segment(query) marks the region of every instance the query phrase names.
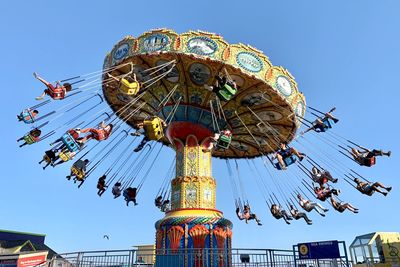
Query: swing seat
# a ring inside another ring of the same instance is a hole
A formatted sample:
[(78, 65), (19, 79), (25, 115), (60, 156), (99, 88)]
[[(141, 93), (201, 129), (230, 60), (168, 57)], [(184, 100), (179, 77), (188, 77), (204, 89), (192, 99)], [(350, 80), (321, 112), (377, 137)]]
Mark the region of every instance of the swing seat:
[(218, 96), (220, 100), (228, 101), (236, 94), (237, 90), (235, 89), (227, 83), (217, 92), (217, 96)]
[(53, 89), (48, 89), (48, 95), (54, 100), (61, 100), (65, 98), (65, 89), (62, 87), (56, 87)]
[(224, 149), (228, 149), (231, 142), (232, 136), (222, 135), (221, 135), (217, 142), (217, 147), (220, 148)]
[(71, 159), (70, 154), (67, 152), (62, 151), (62, 152), (59, 153), (59, 158), (64, 162), (65, 162)]
[(130, 197), (127, 190), (125, 189), (123, 192), (123, 197), (126, 199), (130, 199)]
[(108, 139), (109, 135), (110, 134), (105, 132), (107, 131), (100, 129), (91, 133), (93, 133), (93, 138), (98, 141), (102, 141)]
[(333, 124), (333, 122), (330, 118), (326, 118), (322, 120), (325, 127), (325, 130), (331, 129)]
[(23, 110), (19, 116), (23, 121), (24, 123), (29, 124), (34, 123), (35, 121), (35, 117), (32, 112), (32, 111), (28, 109), (24, 109), (26, 110)]
[[(285, 165), (285, 167), (287, 167), (291, 165), (296, 162), (296, 160), (295, 156), (291, 155), (291, 156), (283, 158), (283, 161)], [(280, 165), (278, 161), (277, 163), (276, 161), (275, 166), (278, 170), (282, 170), (281, 166)]]
[(37, 142), (36, 139), (29, 134), (28, 134), (24, 136), (24, 141), (29, 145)]
[(71, 167), (71, 172), (76, 176), (78, 180), (84, 180), (85, 174), (85, 172), (83, 170), (79, 169), (74, 166)]
[(372, 167), (374, 164), (375, 166), (376, 161), (376, 157), (371, 157), (373, 158), (365, 158), (363, 164), (363, 166)]
[(43, 156), (43, 160), (47, 163), (51, 163), (52, 161), (50, 157), (46, 154)]
[(78, 150), (80, 146), (79, 145), (75, 139), (73, 138), (71, 134), (67, 132), (62, 137), (62, 141), (67, 147), (70, 152), (74, 152)]
[(138, 92), (140, 88), (139, 82), (135, 81), (133, 82), (129, 82), (127, 79), (123, 78), (122, 80), (121, 78), (119, 89), (123, 94), (130, 95), (136, 95)]
[(146, 135), (148, 139), (157, 141), (164, 137), (162, 122), (160, 118), (157, 117), (152, 119), (146, 120), (143, 122)]

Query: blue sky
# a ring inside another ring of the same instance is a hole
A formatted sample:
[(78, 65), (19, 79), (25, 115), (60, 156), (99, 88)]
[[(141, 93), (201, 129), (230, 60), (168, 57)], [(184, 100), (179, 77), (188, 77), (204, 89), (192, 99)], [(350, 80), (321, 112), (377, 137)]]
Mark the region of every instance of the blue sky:
[[(127, 208), (121, 199), (114, 201), (107, 192), (101, 200), (96, 194), (94, 175), (79, 191), (64, 178), (68, 170), (67, 166), (43, 171), (37, 164), (49, 142), (19, 149), (15, 142), (28, 128), (16, 122), (15, 115), (22, 109), (31, 105), (42, 88), (32, 75), (34, 70), (52, 80), (101, 69), (103, 58), (116, 42), (126, 35), (137, 36), (150, 29), (164, 27), (173, 29), (179, 33), (199, 29), (220, 34), (230, 43), (245, 42), (263, 51), (275, 65), (283, 65), (292, 73), (310, 105), (325, 110), (336, 105), (340, 123), (335, 126), (335, 132), (368, 147), (390, 149), (394, 152), (390, 159), (380, 158), (377, 165), (368, 169), (355, 166), (347, 159), (339, 157), (346, 165), (354, 167), (365, 176), (393, 186), (393, 191), (387, 198), (377, 194), (370, 198), (361, 195), (342, 180), (337, 185), (343, 192), (341, 198), (349, 201), (361, 209), (358, 215), (348, 213), (340, 214), (330, 211), (326, 219), (313, 214), (314, 226), (308, 226), (300, 221), (289, 226), (272, 218), (252, 177), (245, 177), (247, 194), (251, 196), (252, 207), (265, 224), (261, 227), (238, 221), (235, 216), (231, 191), (222, 189), (230, 187), (224, 162), (214, 160), (214, 176), (218, 180), (217, 206), (234, 224), (233, 247), (270, 248), (290, 248), (292, 244), (305, 241), (339, 239), (350, 243), (356, 235), (377, 231), (400, 231), (398, 210), (400, 182), (396, 174), (399, 155), (398, 123), (395, 116), (399, 99), (398, 82), (400, 35), (399, 1), (316, 1), (203, 1), (195, 2), (173, 1), (73, 1), (9, 1), (3, 4), (0, 13), (0, 29), (2, 58), (0, 65), (1, 103), (5, 128), (0, 142), (3, 152), (1, 156), (0, 217), (0, 229), (34, 232), (47, 234), (47, 243), (58, 252), (92, 249), (128, 248), (138, 244), (150, 244), (154, 242), (154, 222), (163, 216), (153, 205), (153, 199), (169, 165), (160, 161), (160, 167), (152, 172), (138, 200), (140, 206)], [(315, 149), (332, 152), (316, 139), (309, 138)], [(174, 153), (170, 150), (165, 150), (162, 157), (171, 158)], [(103, 240), (103, 234), (110, 235), (110, 240)]]

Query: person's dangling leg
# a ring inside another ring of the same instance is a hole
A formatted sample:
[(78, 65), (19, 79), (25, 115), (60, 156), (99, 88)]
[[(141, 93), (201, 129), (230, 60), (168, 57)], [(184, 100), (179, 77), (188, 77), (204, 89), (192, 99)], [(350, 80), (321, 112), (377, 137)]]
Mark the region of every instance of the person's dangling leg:
[(358, 209), (353, 206), (349, 203), (346, 203), (342, 204), (344, 208), (346, 208), (352, 212), (354, 213), (358, 213)]
[[(368, 153), (374, 156), (382, 156), (384, 155), (389, 157), (391, 155), (391, 151), (385, 152), (382, 150), (378, 150), (374, 149)], [(370, 157), (369, 155), (366, 157)]]
[(282, 210), (281, 212), (284, 218), (286, 218), (288, 220), (292, 220), (293, 218), (289, 215), (288, 214), (285, 210)]
[(310, 203), (311, 208), (313, 209), (322, 216), (324, 217), (325, 216), (324, 211), (325, 211), (321, 205), (317, 203)]
[(277, 159), (282, 170), (286, 170), (287, 169), (285, 163), (284, 164), (283, 158), (279, 153), (277, 156)]
[(28, 144), (25, 142), (22, 144), (18, 146), (20, 147), (22, 147)]
[(295, 154), (299, 159), (301, 161), (302, 161), (305, 155), (305, 154), (300, 152), (293, 148), (290, 148), (291, 153)]
[(44, 171), (51, 163), (52, 162), (47, 162), (45, 166), (42, 167)]
[[(371, 185), (371, 186), (373, 190), (384, 195), (385, 196), (389, 193), (381, 191), (378, 187), (385, 188), (381, 183), (377, 182)], [(388, 191), (390, 191), (389, 189)]]

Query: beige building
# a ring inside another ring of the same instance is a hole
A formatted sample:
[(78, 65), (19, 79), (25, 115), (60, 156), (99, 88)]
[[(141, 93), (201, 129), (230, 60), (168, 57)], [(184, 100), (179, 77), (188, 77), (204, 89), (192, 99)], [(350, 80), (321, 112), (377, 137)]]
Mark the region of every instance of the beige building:
[(400, 267), (400, 232), (376, 232), (373, 233), (357, 236), (350, 246), (349, 248), (351, 257), (353, 263), (353, 267), (369, 267), (373, 266), (378, 267)]

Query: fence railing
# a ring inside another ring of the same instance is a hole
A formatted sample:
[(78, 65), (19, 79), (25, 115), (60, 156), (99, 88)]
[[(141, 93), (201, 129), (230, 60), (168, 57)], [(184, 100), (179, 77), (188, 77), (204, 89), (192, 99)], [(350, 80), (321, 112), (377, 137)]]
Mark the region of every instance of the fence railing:
[[(234, 249), (228, 250), (202, 249), (170, 250), (150, 250), (138, 249), (136, 250), (89, 251), (87, 252), (79, 252), (60, 254), (56, 256), (51, 260), (46, 263), (47, 267), (135, 267), (139, 266), (164, 267), (295, 267), (294, 255), (292, 250), (266, 249)], [(342, 267), (347, 266), (339, 259), (334, 259), (330, 260), (307, 260), (297, 261), (297, 266), (302, 267)]]

